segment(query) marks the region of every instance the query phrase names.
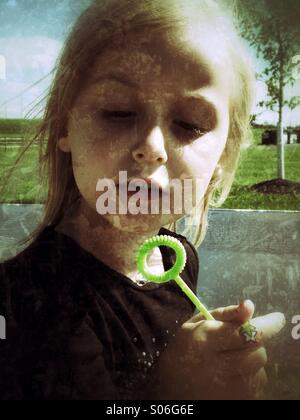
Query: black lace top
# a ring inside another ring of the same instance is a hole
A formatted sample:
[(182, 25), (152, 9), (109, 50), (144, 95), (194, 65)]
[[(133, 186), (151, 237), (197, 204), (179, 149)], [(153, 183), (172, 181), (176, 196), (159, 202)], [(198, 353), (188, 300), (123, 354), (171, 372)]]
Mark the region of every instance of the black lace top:
[[(24, 251), (12, 259), (0, 265), (0, 314), (6, 318), (6, 340), (0, 340), (0, 399), (50, 400), (57, 399), (77, 400), (88, 399), (111, 399), (118, 400), (152, 399), (149, 390), (145, 396), (143, 391), (155, 364), (180, 326), (194, 314), (194, 307), (174, 281), (162, 284), (147, 283), (141, 287), (125, 276), (114, 270), (83, 249), (71, 238), (56, 231), (51, 225)], [(183, 244), (187, 253), (187, 265), (181, 276), (195, 293), (199, 266), (198, 256), (194, 246), (184, 237), (161, 227), (159, 234), (167, 234), (177, 237)], [(165, 270), (173, 266), (175, 255), (172, 249), (160, 246)]]

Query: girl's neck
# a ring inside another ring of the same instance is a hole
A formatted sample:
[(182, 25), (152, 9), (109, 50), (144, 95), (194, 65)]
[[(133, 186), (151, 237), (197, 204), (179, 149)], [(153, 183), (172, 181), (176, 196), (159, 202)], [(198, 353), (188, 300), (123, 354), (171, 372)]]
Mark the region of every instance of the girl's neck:
[[(140, 233), (121, 230), (114, 226), (83, 203), (79, 202), (75, 211), (69, 212), (62, 221), (56, 228), (56, 230), (70, 237), (74, 240), (84, 249), (115, 270), (131, 278), (135, 277), (137, 272), (136, 267), (136, 256), (138, 249), (146, 239), (157, 234), (158, 230), (144, 232)], [(149, 256), (147, 262), (152, 271), (158, 273), (163, 272), (163, 263), (160, 251), (157, 247)]]

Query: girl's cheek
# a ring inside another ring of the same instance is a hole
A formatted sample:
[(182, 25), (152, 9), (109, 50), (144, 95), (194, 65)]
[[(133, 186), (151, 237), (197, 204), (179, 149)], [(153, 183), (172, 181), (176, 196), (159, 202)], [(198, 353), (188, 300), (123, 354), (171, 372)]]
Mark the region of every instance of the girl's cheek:
[(207, 134), (193, 143), (192, 145), (187, 147), (184, 152), (184, 155), (187, 161), (193, 166), (194, 170), (213, 166), (218, 159), (222, 152), (222, 147), (217, 136), (211, 134)]
[(220, 140), (212, 135), (208, 136), (204, 139), (199, 139), (196, 144), (188, 147), (184, 150), (181, 159), (177, 161), (177, 172), (184, 178), (192, 178), (197, 180), (203, 191), (206, 191), (209, 183), (215, 171), (223, 150), (223, 147), (217, 142)]

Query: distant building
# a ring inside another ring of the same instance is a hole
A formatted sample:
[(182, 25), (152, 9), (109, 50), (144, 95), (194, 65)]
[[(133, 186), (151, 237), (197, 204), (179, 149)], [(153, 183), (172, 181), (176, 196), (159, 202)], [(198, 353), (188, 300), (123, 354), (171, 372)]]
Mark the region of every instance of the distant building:
[(288, 144), (300, 144), (300, 127), (288, 127), (286, 130), (287, 145)]
[[(288, 127), (288, 128), (284, 130), (283, 141), (286, 144), (300, 144), (300, 127)], [(276, 145), (277, 143), (277, 128), (275, 127), (264, 127), (267, 128), (263, 131), (262, 136), (262, 145)]]
[(262, 145), (276, 145), (277, 143), (277, 129), (275, 128), (269, 128), (262, 132)]

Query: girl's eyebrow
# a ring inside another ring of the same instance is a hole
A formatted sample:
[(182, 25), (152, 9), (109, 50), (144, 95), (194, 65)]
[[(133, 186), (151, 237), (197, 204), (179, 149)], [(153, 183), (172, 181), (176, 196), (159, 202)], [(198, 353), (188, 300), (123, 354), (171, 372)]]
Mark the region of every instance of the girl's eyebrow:
[[(119, 72), (114, 71), (101, 75), (99, 75), (94, 79), (90, 82), (89, 87), (90, 87), (96, 84), (100, 84), (108, 80), (116, 81), (117, 82), (128, 86), (136, 89), (140, 89), (140, 85), (136, 82), (135, 82), (128, 78), (126, 74)], [(190, 100), (194, 100), (203, 104), (205, 104), (211, 108), (216, 112), (216, 106), (213, 102), (200, 92), (194, 91), (189, 92), (185, 92), (181, 99)]]
[(94, 85), (95, 84), (99, 84), (107, 80), (112, 80), (126, 85), (133, 88), (139, 88), (139, 84), (129, 79), (125, 74), (118, 72), (111, 72), (103, 75), (100, 75), (94, 79), (93, 79), (89, 85), (90, 86)]

